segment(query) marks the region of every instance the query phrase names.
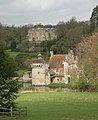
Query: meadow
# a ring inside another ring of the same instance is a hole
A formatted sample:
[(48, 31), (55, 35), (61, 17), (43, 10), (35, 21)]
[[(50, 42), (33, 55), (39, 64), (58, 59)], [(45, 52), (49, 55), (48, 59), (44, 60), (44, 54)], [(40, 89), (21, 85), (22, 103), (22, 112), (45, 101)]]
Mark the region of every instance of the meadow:
[(69, 92), (66, 93), (62, 92), (40, 92), (36, 93), (38, 92), (34, 92), (30, 93), (24, 93), (20, 94), (20, 95), (16, 101), (18, 105), (19, 106), (23, 107), (27, 107), (27, 115), (28, 116), (24, 117), (6, 118), (6, 120), (98, 120), (98, 93), (91, 93)]

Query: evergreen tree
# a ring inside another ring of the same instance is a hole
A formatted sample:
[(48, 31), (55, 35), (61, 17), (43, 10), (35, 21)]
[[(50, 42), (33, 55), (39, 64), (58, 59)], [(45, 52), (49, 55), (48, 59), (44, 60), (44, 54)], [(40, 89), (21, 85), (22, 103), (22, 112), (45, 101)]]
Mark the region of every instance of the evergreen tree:
[(17, 97), (17, 93), (18, 93), (19, 86), (17, 81), (10, 79), (14, 76), (15, 66), (16, 66), (14, 60), (9, 57), (9, 56), (5, 54), (3, 49), (0, 47), (0, 107), (9, 107), (7, 108), (12, 107), (14, 107), (15, 104), (14, 101)]
[(16, 50), (17, 44), (15, 40), (12, 40), (11, 43), (11, 51), (12, 51)]

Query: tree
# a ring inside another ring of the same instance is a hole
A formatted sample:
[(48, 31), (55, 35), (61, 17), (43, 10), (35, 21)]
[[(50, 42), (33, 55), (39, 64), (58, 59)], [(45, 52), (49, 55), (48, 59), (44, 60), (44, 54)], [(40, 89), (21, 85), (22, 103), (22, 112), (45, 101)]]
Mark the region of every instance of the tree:
[(6, 107), (10, 108), (8, 107), (13, 107), (15, 106), (15, 102), (13, 101), (17, 98), (17, 94), (18, 92), (19, 86), (17, 81), (10, 79), (14, 76), (15, 66), (16, 66), (14, 60), (10, 58), (7, 54), (5, 54), (3, 49), (0, 47), (0, 107)]
[(91, 15), (90, 22), (91, 26), (90, 27), (91, 32), (93, 32), (97, 29), (98, 31), (98, 4), (93, 10), (92, 14)]
[(57, 39), (52, 41), (47, 42), (48, 50), (52, 50), (50, 49), (54, 50), (55, 53), (67, 53), (69, 49), (74, 49), (78, 43), (80, 43), (82, 41), (82, 37), (85, 36), (89, 35), (90, 33), (90, 27), (87, 21), (85, 22), (78, 22), (74, 17), (67, 22), (59, 22), (56, 26), (56, 31)]
[(12, 51), (16, 50), (17, 44), (15, 40), (12, 40), (11, 43), (11, 51)]
[(93, 33), (95, 34), (91, 34), (93, 35), (86, 38), (84, 38), (84, 40), (80, 43), (77, 45), (77, 53), (79, 61), (77, 62), (80, 64), (78, 64), (81, 71), (81, 75), (86, 82), (92, 84), (96, 85), (96, 84), (98, 81), (98, 33)]

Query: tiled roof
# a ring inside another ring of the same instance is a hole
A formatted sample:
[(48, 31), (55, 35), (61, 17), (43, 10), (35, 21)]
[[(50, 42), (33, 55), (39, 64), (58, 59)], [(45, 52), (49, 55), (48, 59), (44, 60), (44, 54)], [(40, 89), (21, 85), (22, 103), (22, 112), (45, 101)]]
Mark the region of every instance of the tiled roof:
[(57, 54), (59, 55), (54, 55), (50, 58), (49, 63), (50, 68), (62, 68), (63, 66), (63, 64), (62, 64), (65, 60), (66, 55), (64, 54)]
[(43, 60), (45, 59), (40, 58), (42, 59), (37, 59), (32, 62), (35, 63), (43, 63), (41, 64), (47, 63)]

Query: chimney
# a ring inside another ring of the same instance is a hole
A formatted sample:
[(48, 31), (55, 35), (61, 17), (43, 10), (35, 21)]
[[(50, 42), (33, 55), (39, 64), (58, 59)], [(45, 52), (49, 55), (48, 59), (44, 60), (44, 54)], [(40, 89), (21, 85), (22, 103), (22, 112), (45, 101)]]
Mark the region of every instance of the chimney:
[(53, 51), (50, 51), (50, 56), (51, 58), (54, 54)]

